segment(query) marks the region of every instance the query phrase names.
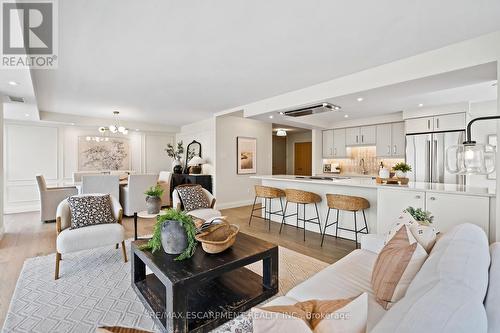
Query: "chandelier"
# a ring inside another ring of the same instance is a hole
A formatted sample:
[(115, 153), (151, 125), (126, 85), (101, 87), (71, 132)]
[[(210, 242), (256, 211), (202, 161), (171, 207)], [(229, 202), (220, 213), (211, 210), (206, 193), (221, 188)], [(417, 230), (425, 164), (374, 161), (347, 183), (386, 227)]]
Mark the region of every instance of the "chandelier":
[(104, 133), (109, 132), (115, 134), (120, 133), (127, 136), (129, 129), (121, 125), (119, 119), (118, 120), (119, 112), (120, 111), (115, 111), (113, 112), (114, 118), (114, 124), (108, 125), (110, 126), (105, 126), (99, 127), (99, 131), (100, 133)]

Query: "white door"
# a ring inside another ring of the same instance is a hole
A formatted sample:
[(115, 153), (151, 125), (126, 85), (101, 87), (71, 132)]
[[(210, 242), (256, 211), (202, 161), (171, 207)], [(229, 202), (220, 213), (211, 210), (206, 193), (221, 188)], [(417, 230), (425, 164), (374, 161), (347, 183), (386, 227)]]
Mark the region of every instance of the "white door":
[(346, 130), (344, 129), (334, 129), (333, 132), (333, 153), (334, 157), (339, 158), (346, 157)]
[(475, 224), (481, 227), (488, 236), (489, 230), (489, 197), (483, 197), (442, 193), (438, 193), (426, 192), (426, 210), (430, 212), (434, 217), (433, 225), (441, 232), (446, 232), (458, 224), (469, 223)]
[[(392, 144), (391, 149), (391, 153), (393, 157), (398, 157), (405, 158), (406, 141), (405, 130), (405, 126), (404, 122), (399, 122), (397, 123), (391, 123), (391, 142)], [(378, 136), (378, 129), (377, 134)]]
[(366, 145), (369, 144), (375, 144), (376, 142), (376, 127), (378, 126), (364, 126), (360, 128), (360, 144)]
[(390, 157), (392, 153), (391, 134), (391, 124), (383, 124), (381, 125), (377, 125), (376, 136), (376, 153), (377, 157)]
[(405, 121), (406, 129), (406, 133), (409, 134), (421, 133), (432, 132), (434, 129), (434, 121), (433, 117), (423, 117), (425, 118), (420, 118), (408, 119)]
[(324, 158), (329, 158), (333, 157), (333, 130), (324, 130), (322, 133), (323, 157)]
[(466, 123), (465, 113), (458, 113), (454, 114), (450, 114), (437, 116), (434, 117), (434, 131), (446, 131), (461, 130), (465, 129)]
[(386, 188), (378, 189), (377, 200), (377, 234), (384, 234), (388, 232), (403, 210), (410, 206), (416, 208), (425, 208), (425, 192), (413, 191), (396, 189)]
[(346, 128), (346, 145), (348, 146), (352, 146), (361, 144), (360, 141), (360, 129), (359, 127), (355, 127), (353, 128)]

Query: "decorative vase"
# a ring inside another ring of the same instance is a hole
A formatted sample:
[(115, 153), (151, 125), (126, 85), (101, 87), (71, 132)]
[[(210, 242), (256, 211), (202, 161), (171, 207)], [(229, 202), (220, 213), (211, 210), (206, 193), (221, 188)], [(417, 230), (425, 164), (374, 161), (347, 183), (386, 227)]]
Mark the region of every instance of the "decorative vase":
[(395, 175), (397, 176), (395, 177), (402, 178), (406, 178), (406, 174), (407, 176), (406, 172), (404, 172), (400, 170), (396, 170)]
[(177, 174), (181, 174), (182, 172), (182, 164), (179, 159), (175, 159), (172, 163), (172, 171)]
[(188, 245), (187, 235), (185, 230), (181, 223), (177, 221), (171, 220), (167, 220), (162, 224), (161, 229), (161, 240), (162, 246), (166, 254), (180, 254), (185, 250)]
[(150, 214), (157, 214), (160, 212), (161, 208), (161, 203), (162, 205), (161, 199), (160, 197), (152, 196), (147, 196), (146, 199), (146, 203), (147, 213)]

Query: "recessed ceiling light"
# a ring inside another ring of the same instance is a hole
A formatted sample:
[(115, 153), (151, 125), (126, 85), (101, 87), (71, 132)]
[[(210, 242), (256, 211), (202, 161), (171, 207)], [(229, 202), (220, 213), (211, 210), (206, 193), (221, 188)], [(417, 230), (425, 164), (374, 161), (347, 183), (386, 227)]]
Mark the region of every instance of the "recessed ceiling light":
[(279, 112), (280, 115), (284, 115), (284, 112)]
[(359, 102), (363, 101), (363, 98), (362, 97), (358, 97), (357, 100)]
[(12, 86), (17, 86), (20, 84), (18, 82), (14, 81), (9, 81), (8, 84)]
[(272, 119), (273, 119), (273, 115), (270, 115), (269, 118)]
[(425, 105), (421, 103), (417, 105), (419, 106), (417, 107), (423, 107)]
[(139, 129), (135, 129), (135, 131), (139, 131)]
[(71, 126), (75, 126), (75, 123), (70, 123)]
[(25, 117), (29, 117), (30, 116), (27, 112), (25, 115)]
[(350, 116), (346, 114), (345, 113), (344, 118), (348, 118)]

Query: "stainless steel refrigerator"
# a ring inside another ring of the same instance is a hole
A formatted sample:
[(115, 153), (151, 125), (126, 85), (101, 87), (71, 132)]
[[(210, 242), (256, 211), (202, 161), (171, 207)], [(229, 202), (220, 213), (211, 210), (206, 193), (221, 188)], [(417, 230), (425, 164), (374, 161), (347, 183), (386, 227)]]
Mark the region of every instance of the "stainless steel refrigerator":
[(446, 149), (450, 146), (463, 143), (465, 136), (465, 131), (452, 131), (446, 132), (406, 135), (406, 161), (412, 168), (412, 172), (407, 174), (411, 181), (421, 182), (444, 183), (465, 185), (465, 176), (448, 173), (445, 165), (445, 157)]

